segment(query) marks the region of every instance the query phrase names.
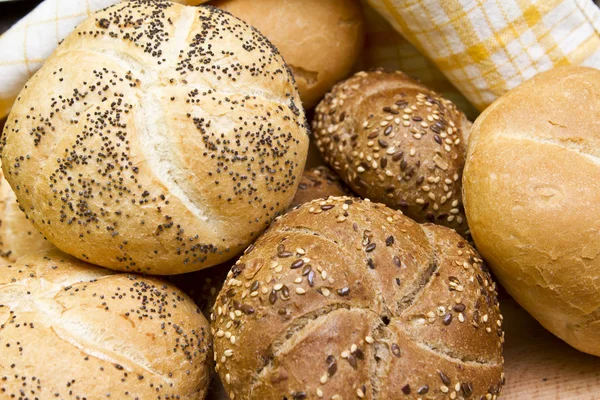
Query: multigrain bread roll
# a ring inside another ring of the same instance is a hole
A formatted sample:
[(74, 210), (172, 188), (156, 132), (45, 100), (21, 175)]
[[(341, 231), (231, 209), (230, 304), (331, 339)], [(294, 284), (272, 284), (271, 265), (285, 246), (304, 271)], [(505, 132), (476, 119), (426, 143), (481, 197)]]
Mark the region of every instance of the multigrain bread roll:
[(218, 0), (210, 3), (228, 11), (256, 28), (262, 33), (278, 48), (294, 74), (302, 102), (305, 108), (312, 108), (334, 84), (347, 76), (360, 55), (364, 41), (364, 24), (360, 0)]
[(500, 281), (510, 294), (546, 328), (579, 350), (600, 356), (600, 283), (600, 171), (598, 160), (600, 153), (600, 72), (595, 69), (580, 67), (564, 67), (542, 73), (501, 97), (482, 113), (474, 125), (463, 179), (465, 206), (474, 241)]
[(55, 250), (24, 257), (14, 264), (0, 266), (0, 345), (2, 352), (0, 359), (0, 397), (20, 399), (178, 399), (197, 400), (205, 397), (209, 381), (212, 350), (208, 323), (194, 303), (178, 289), (159, 280), (132, 275), (120, 274), (84, 263)]
[(313, 130), (317, 145), (325, 160), (357, 194), (399, 210), (419, 222), (431, 222), (448, 226), (464, 235), (468, 230), (461, 199), (461, 180), (467, 139), (471, 124), (452, 102), (446, 100), (401, 72), (386, 72), (378, 70), (370, 72), (361, 72), (334, 87), (317, 107), (313, 124)]
[(308, 203), (280, 218), (245, 253), (232, 269), (217, 301), (211, 323), (215, 344), (216, 368), (231, 399), (372, 399), (497, 398), (503, 381), (502, 354), (503, 333), (495, 286), (476, 252), (455, 232), (437, 225), (419, 225), (399, 212), (378, 204), (346, 197), (332, 198)]
[(344, 185), (338, 175), (325, 166), (320, 166), (305, 170), (299, 185), (295, 196), (290, 206), (291, 208), (313, 200), (330, 196), (344, 196), (350, 194), (348, 190)]
[(187, 7), (172, 3), (135, 0), (118, 4), (91, 16), (69, 35), (22, 91), (7, 122), (2, 139), (2, 153), (4, 173), (31, 222), (58, 248), (83, 260), (114, 269), (157, 274), (173, 274), (202, 269), (228, 260), (255, 239), (291, 202), (303, 170), (308, 144), (307, 124), (291, 73), (273, 45), (254, 29), (227, 13), (212, 7)]
[(54, 248), (55, 247), (42, 236), (26, 217), (19, 207), (16, 197), (9, 184), (4, 178), (0, 169), (0, 258), (6, 261), (13, 262), (22, 256), (42, 250)]

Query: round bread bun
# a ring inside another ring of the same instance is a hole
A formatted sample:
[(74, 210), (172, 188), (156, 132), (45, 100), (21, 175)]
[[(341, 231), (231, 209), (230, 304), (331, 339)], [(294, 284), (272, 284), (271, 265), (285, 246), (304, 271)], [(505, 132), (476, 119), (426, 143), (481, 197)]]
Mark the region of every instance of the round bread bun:
[(158, 274), (178, 274), (212, 266), (230, 259), (254, 240), (292, 201), (307, 157), (308, 128), (292, 76), (282, 58), (264, 36), (238, 19), (212, 6), (188, 7), (173, 3), (136, 0), (113, 5), (84, 21), (68, 36), (21, 93), (4, 128), (2, 156), (4, 172), (30, 221), (58, 248), (82, 260), (113, 269)]
[(295, 196), (290, 206), (292, 208), (316, 199), (332, 196), (345, 196), (350, 194), (348, 190), (344, 185), (339, 176), (326, 166), (319, 166), (317, 167), (305, 170)]
[(17, 201), (16, 197), (9, 184), (4, 178), (0, 169), (0, 258), (9, 262), (13, 262), (22, 256), (42, 250), (52, 249), (54, 246), (44, 238), (30, 222), (20, 208)]
[(600, 155), (600, 105), (595, 101), (600, 95), (600, 70), (582, 67), (561, 67), (540, 74), (501, 97), (482, 113), (474, 125), (463, 179), (465, 206), (474, 241), (500, 281), (510, 294), (547, 329), (579, 350), (600, 356), (600, 289), (600, 171), (598, 159)]
[(293, 72), (304, 107), (308, 109), (313, 107), (333, 85), (348, 75), (360, 55), (364, 42), (364, 24), (361, 4), (359, 0), (217, 0), (211, 4), (228, 11), (256, 28), (268, 38), (279, 50)]
[(498, 396), (503, 379), (502, 352), (503, 334), (495, 286), (476, 252), (455, 231), (433, 224), (421, 225), (383, 205), (346, 197), (331, 197), (305, 204), (280, 218), (245, 253), (232, 269), (218, 299), (211, 321), (215, 350), (216, 368), (231, 399), (355, 399), (384, 399), (482, 398)]
[(194, 303), (184, 294), (174, 287), (156, 279), (118, 273), (87, 264), (55, 250), (39, 252), (19, 259), (15, 264), (0, 266), (0, 345), (2, 349), (0, 364), (0, 397), (20, 399), (180, 399), (195, 400), (204, 398), (209, 384), (212, 350), (208, 323)]
[(360, 72), (349, 79), (336, 85), (317, 107), (313, 124), (313, 130), (317, 145), (325, 160), (358, 195), (400, 210), (418, 222), (431, 222), (447, 226), (462, 234), (468, 231), (461, 200), (461, 181), (467, 138), (471, 124), (452, 102), (441, 97), (401, 72), (376, 71)]

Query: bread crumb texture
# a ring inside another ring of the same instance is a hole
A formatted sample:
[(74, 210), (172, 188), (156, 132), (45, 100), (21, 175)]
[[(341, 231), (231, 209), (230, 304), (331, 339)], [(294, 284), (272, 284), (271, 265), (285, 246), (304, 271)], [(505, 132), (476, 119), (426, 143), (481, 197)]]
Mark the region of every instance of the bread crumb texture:
[(308, 145), (308, 128), (291, 72), (275, 48), (256, 30), (227, 13), (210, 6), (188, 7), (164, 1), (133, 0), (112, 6), (90, 17), (68, 36), (21, 93), (6, 124), (1, 142), (4, 173), (29, 219), (56, 247), (85, 261), (118, 270), (162, 274), (189, 272), (224, 262), (249, 245), (291, 202), (304, 166)]
[(308, 203), (278, 219), (265, 234), (249, 247), (230, 272), (217, 300), (211, 319), (211, 327), (214, 338), (216, 368), (231, 399), (428, 399), (497, 399), (504, 381), (502, 350), (504, 338), (495, 285), (476, 251), (458, 235), (445, 227), (429, 224), (419, 225), (399, 212), (369, 201), (346, 197), (330, 197)]
[(14, 264), (0, 266), (0, 398), (31, 399), (204, 399), (209, 383), (212, 349), (208, 322), (191, 300), (176, 288), (156, 279), (118, 273), (89, 265), (55, 250), (50, 250), (22, 258)]

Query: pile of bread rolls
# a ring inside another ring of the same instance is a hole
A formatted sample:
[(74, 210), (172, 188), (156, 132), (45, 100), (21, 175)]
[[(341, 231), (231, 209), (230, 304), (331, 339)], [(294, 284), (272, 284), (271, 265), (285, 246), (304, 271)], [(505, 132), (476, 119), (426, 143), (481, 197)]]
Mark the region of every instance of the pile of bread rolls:
[[(592, 101), (600, 96), (600, 72), (585, 68), (561, 68), (540, 75), (496, 101), (472, 124), (453, 103), (399, 71), (360, 71), (350, 76), (363, 44), (362, 5), (356, 0), (218, 0), (207, 6), (189, 7), (163, 0), (129, 0), (92, 15), (69, 35), (22, 91), (3, 129), (0, 146), (4, 177), (0, 183), (0, 358), (0, 394), (13, 398), (204, 399), (214, 367), (230, 399), (497, 399), (504, 383), (502, 323), (496, 286), (485, 262), (511, 295), (552, 332), (582, 351), (600, 355), (597, 256), (596, 186), (599, 107)], [(325, 164), (305, 170), (311, 140)]]

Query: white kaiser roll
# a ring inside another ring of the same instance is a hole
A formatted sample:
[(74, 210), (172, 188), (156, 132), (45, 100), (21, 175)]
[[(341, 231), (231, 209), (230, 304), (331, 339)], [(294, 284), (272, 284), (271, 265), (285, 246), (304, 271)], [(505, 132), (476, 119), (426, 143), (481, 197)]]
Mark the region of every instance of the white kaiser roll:
[(600, 70), (582, 67), (561, 67), (542, 73), (501, 97), (482, 113), (473, 126), (463, 178), (464, 204), (472, 235), (478, 249), (508, 292), (547, 329), (577, 349), (600, 357), (600, 232)]
[(307, 125), (291, 72), (275, 48), (257, 31), (231, 15), (210, 6), (186, 7), (175, 3), (133, 0), (107, 8), (84, 21), (59, 47), (21, 93), (6, 124), (2, 142), (3, 170), (27, 216), (44, 236), (63, 251), (88, 262), (118, 270), (159, 274), (176, 274), (205, 268), (228, 260), (254, 240), (291, 202), (303, 171), (308, 147)]
[(173, 286), (157, 279), (119, 273), (87, 264), (57, 251), (39, 252), (19, 259), (15, 264), (0, 266), (0, 398), (5, 399), (44, 399), (202, 400), (207, 393), (212, 362), (212, 345), (208, 323), (191, 299)]

